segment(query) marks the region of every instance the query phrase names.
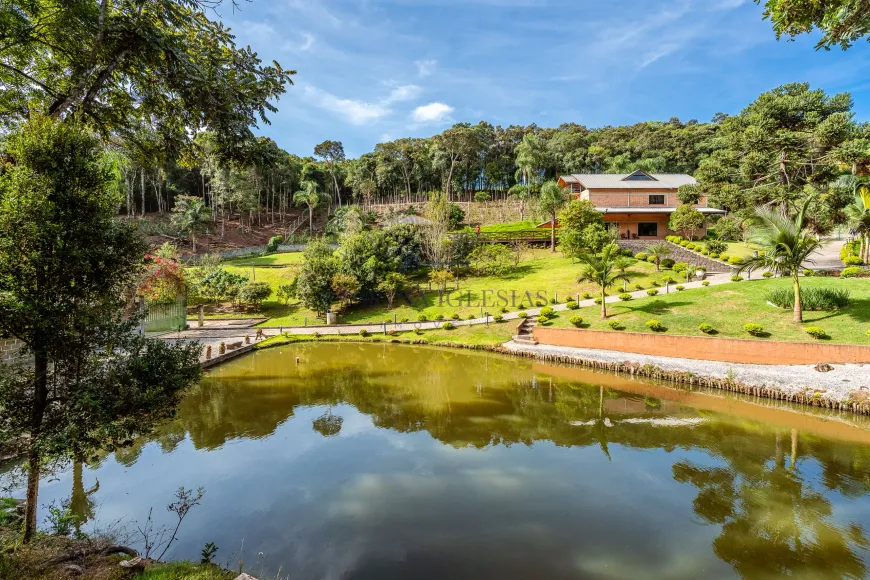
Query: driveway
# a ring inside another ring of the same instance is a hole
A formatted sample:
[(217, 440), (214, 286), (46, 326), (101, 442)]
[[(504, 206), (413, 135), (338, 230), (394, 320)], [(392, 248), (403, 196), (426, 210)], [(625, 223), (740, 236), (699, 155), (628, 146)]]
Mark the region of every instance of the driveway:
[(831, 269), (842, 268), (843, 264), (840, 258), (840, 251), (845, 244), (845, 240), (826, 240), (820, 249), (815, 252), (811, 257), (812, 264), (808, 264), (809, 268), (817, 270), (824, 269)]

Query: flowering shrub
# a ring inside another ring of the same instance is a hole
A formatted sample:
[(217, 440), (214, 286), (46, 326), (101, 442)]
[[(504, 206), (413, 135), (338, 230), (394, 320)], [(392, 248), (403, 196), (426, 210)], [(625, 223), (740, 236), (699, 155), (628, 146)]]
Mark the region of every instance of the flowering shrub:
[(154, 255), (146, 254), (146, 274), (139, 287), (138, 293), (146, 298), (149, 302), (156, 303), (174, 302), (177, 298), (186, 292), (185, 269), (177, 262)]

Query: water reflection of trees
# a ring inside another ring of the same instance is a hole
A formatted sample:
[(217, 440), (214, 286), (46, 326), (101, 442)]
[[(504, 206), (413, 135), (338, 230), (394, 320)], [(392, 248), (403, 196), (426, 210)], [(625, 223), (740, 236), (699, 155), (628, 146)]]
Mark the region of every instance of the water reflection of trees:
[[(182, 404), (177, 420), (167, 425), (156, 437), (164, 450), (172, 450), (187, 434), (196, 448), (214, 449), (231, 439), (268, 437), (300, 407), (350, 405), (369, 416), (376, 426), (402, 432), (425, 431), (440, 442), (457, 447), (526, 444), (545, 440), (564, 447), (597, 447), (609, 457), (617, 446), (639, 449), (702, 450), (713, 460), (711, 465), (682, 460), (673, 465), (673, 479), (697, 489), (692, 507), (702, 522), (722, 528), (712, 547), (718, 556), (746, 578), (808, 573), (838, 577), (864, 577), (867, 571), (857, 552), (869, 547), (864, 530), (853, 524), (842, 526), (833, 521), (829, 491), (857, 499), (870, 491), (870, 450), (864, 447), (771, 430), (762, 425), (737, 423), (731, 418), (665, 402), (628, 395), (599, 386), (534, 376), (529, 365), (499, 359), (422, 351), (407, 361), (384, 360), (375, 349), (349, 347), (333, 359), (313, 359), (296, 368), (253, 367), (242, 372), (215, 375), (191, 392)], [(141, 443), (115, 452), (123, 463), (135, 462)], [(819, 466), (818, 490), (805, 480), (803, 466)], [(692, 426), (665, 424), (662, 419), (676, 416), (695, 421)]]

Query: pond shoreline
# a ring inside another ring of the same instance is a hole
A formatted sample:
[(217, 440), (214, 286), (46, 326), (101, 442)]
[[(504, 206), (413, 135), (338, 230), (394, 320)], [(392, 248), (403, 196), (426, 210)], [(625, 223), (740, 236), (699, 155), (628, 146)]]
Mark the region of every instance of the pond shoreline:
[[(551, 347), (546, 345), (528, 346), (509, 342), (497, 345), (482, 345), (400, 339), (380, 340), (346, 337), (340, 340), (329, 337), (310, 338), (296, 337), (290, 342), (270, 341), (256, 345), (252, 351), (300, 343), (319, 342), (346, 342), (392, 344), (399, 344), (482, 351), (578, 366), (586, 368), (690, 386), (711, 388), (758, 397), (839, 411), (846, 411), (861, 415), (870, 415), (870, 390), (862, 400), (854, 400), (851, 393), (845, 393), (842, 389), (833, 394), (824, 389), (810, 387), (786, 389), (770, 386), (767, 377), (751, 368), (758, 365), (746, 365), (705, 361), (686, 361), (679, 359), (602, 350), (596, 351), (566, 347)], [(727, 365), (729, 370), (718, 375), (710, 372), (711, 365)], [(784, 373), (792, 370), (796, 367), (780, 365), (765, 365)], [(818, 373), (817, 383), (831, 383), (824, 380), (827, 373), (813, 371)], [(685, 362), (693, 363), (703, 371), (686, 370)], [(857, 367), (862, 365), (835, 365), (839, 367)]]

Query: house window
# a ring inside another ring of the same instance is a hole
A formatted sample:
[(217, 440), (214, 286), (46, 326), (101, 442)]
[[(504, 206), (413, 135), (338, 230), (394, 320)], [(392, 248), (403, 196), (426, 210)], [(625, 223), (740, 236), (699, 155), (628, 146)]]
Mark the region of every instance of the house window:
[(658, 223), (638, 223), (638, 237), (656, 237), (658, 229)]
[(665, 195), (649, 195), (649, 205), (665, 205)]

